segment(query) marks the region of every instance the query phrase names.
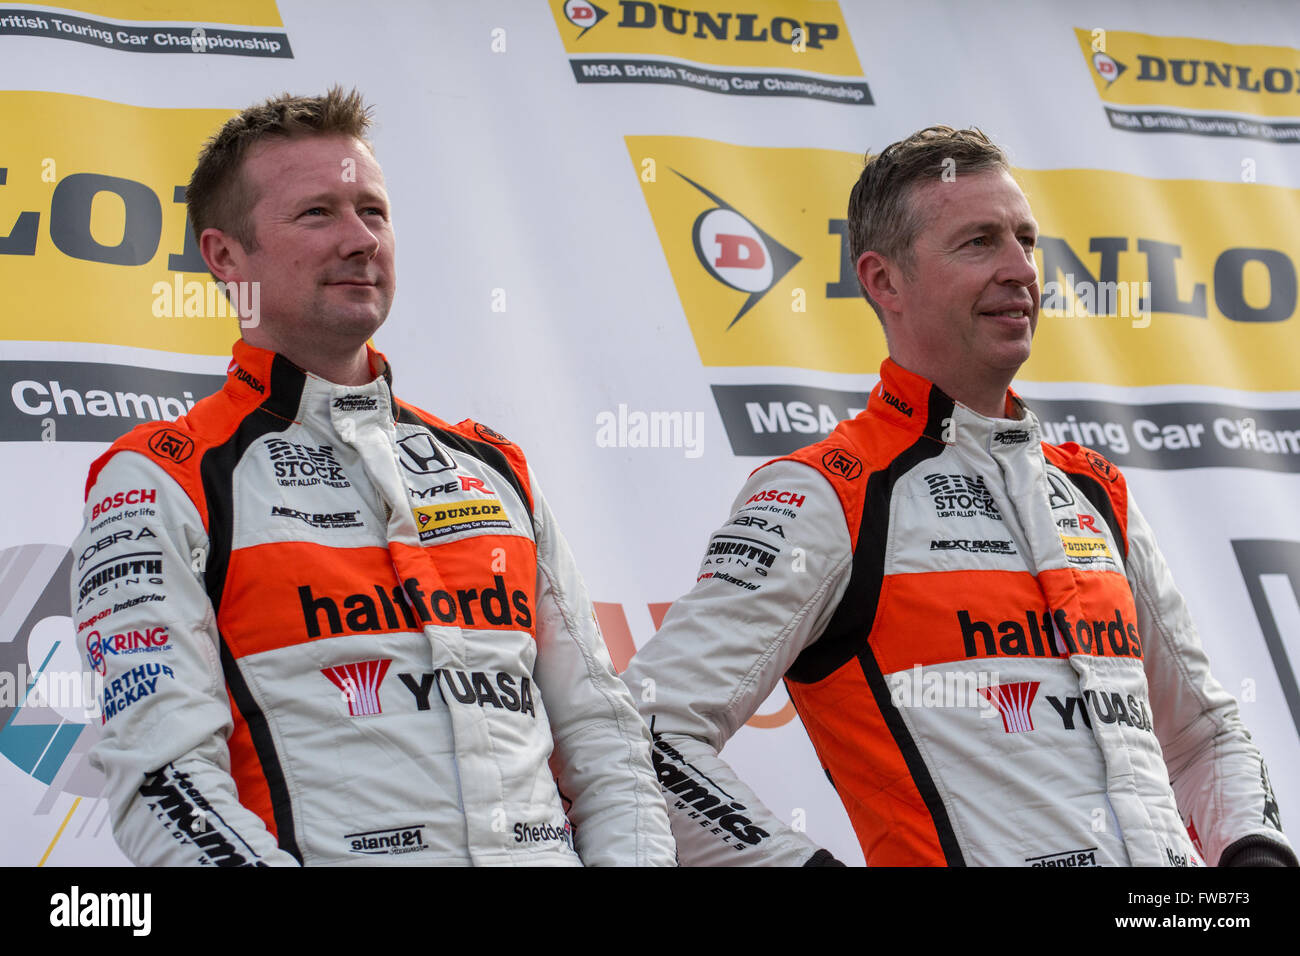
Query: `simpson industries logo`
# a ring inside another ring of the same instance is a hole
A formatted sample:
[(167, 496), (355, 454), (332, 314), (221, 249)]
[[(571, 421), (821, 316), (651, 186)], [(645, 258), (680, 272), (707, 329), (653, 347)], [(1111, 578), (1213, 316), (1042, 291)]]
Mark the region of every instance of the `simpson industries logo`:
[(746, 96), (790, 96), (861, 105), (874, 103), (838, 4), (824, 0), (741, 0), (720, 6), (675, 6), (643, 0), (551, 0), (551, 8), (577, 83), (651, 83), (683, 86), (718, 93)]
[(232, 114), (225, 110), (143, 108), (53, 92), (0, 92), (0, 114), (5, 117), (6, 133), (0, 159), (0, 268), (4, 273), (5, 308), (0, 316), (0, 339), (100, 343), (206, 355), (228, 355), (241, 321), (227, 310), (157, 309), (158, 289), (201, 290), (209, 277), (186, 217), (184, 193), (199, 145)]
[[(1257, 183), (1162, 180), (1096, 170), (1015, 171), (1041, 227), (1036, 256), (1043, 303), (1031, 358), (1018, 377), (1023, 381), (1083, 381), (1119, 386), (1204, 385), (1249, 391), (1300, 391), (1300, 365), (1294, 361), (1300, 287), (1294, 250), (1300, 249), (1300, 190)], [(874, 376), (886, 351), (879, 323), (861, 295), (849, 249), (845, 202), (863, 164), (859, 155), (822, 150), (743, 147), (690, 137), (626, 137), (630, 158), (703, 365), (795, 368)], [(807, 435), (826, 432), (818, 401), (784, 408), (785, 428)], [(751, 386), (757, 392), (778, 388), (772, 384)]]
[(293, 58), (287, 35), (282, 30), (266, 29), (283, 26), (274, 0), (238, 0), (206, 4), (173, 0), (108, 0), (83, 2), (74, 7), (66, 6), (58, 10), (11, 8), (0, 9), (0, 35), (23, 36), (77, 42), (130, 53), (171, 53), (281, 58)]
[(1154, 36), (1123, 31), (1075, 29), (1075, 33), (1100, 98), (1106, 106), (1108, 120), (1114, 128), (1138, 132), (1170, 132), (1222, 138), (1240, 138), (1291, 144), (1300, 143), (1300, 50), (1290, 47), (1232, 44), (1199, 38)]

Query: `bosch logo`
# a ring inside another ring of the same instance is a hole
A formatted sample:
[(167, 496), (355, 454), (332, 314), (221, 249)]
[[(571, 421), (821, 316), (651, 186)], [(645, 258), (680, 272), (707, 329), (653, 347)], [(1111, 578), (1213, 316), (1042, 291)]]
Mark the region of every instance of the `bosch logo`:
[(106, 498), (92, 506), (92, 520), (97, 519), (100, 515), (125, 505), (131, 505), (145, 503), (156, 503), (156, 489), (136, 489), (126, 492), (119, 492)]

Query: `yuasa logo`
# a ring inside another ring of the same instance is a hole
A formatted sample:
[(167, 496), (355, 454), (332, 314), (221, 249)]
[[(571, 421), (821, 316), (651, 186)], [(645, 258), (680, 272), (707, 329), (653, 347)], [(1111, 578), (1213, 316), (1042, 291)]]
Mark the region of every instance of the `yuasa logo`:
[(151, 503), (156, 503), (156, 489), (137, 489), (125, 492), (119, 492), (104, 499), (92, 507), (92, 520), (107, 512), (128, 504)]
[(353, 663), (322, 669), (321, 673), (339, 689), (347, 703), (351, 717), (379, 715), (382, 711), (379, 695), (379, 688), (391, 663), (391, 659), (381, 659)]
[(980, 693), (996, 707), (1002, 718), (1005, 732), (1010, 733), (1028, 732), (1034, 730), (1030, 709), (1040, 685), (1038, 681), (1022, 681), (981, 688)]

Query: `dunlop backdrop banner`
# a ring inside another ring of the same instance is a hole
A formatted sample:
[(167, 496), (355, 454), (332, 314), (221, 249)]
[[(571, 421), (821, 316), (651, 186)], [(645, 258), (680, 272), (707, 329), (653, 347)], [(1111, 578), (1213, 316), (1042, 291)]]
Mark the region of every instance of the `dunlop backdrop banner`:
[[(978, 125), (1007, 148), (1043, 234), (1035, 256), (1045, 296), (1033, 356), (1015, 383), (1054, 440), (1088, 443), (1123, 468), (1188, 601), (1210, 659), (1268, 760), (1282, 823), (1300, 827), (1300, 287), (1300, 23), (1289, 3), (1245, 0), (1225, 19), (1179, 3), (977, 6), (921, 0), (903, 5), (797, 0), (675, 5), (628, 0), (373, 4), (364, 14), (343, 1), (84, 0), (73, 7), (0, 3), (0, 448), (0, 810), (6, 823), (0, 864), (119, 865), (100, 776), (85, 759), (101, 728), (67, 586), (96, 556), (72, 553), (90, 461), (135, 424), (178, 416), (219, 387), (244, 315), (213, 290), (185, 217), (184, 189), (201, 143), (238, 109), (283, 90), (306, 93), (355, 84), (375, 107), (374, 143), (393, 205), (400, 289), (375, 344), (392, 359), (397, 394), (453, 422), (472, 416), (522, 444), (577, 556), (615, 663), (622, 668), (694, 582), (706, 544), (750, 470), (822, 436), (865, 406), (886, 351), (883, 334), (857, 289), (848, 253), (846, 205), (864, 155), (929, 124)], [(774, 812), (852, 864), (863, 856), (782, 687), (723, 751)]]

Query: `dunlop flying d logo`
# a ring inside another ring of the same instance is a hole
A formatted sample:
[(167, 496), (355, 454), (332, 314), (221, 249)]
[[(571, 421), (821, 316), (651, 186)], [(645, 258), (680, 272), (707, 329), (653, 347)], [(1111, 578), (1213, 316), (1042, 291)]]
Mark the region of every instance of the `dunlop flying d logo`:
[(552, 13), (577, 83), (629, 83), (671, 85), (726, 95), (806, 98), (855, 105), (870, 105), (874, 102), (838, 3), (828, 0), (729, 0), (721, 5), (673, 5), (642, 0), (606, 0), (605, 6), (586, 0), (550, 0)]
[(1075, 29), (1075, 34), (1112, 128), (1133, 132), (1168, 133), (1255, 140), (1284, 144), (1300, 144), (1300, 50), (1291, 47), (1231, 44), (1203, 38), (1158, 36), (1122, 31)]
[(702, 265), (719, 281), (732, 288), (749, 294), (727, 326), (729, 330), (778, 282), (800, 261), (800, 257), (774, 239), (718, 196), (674, 169), (677, 175), (718, 205), (699, 214), (692, 228), (692, 239), (696, 255)]

